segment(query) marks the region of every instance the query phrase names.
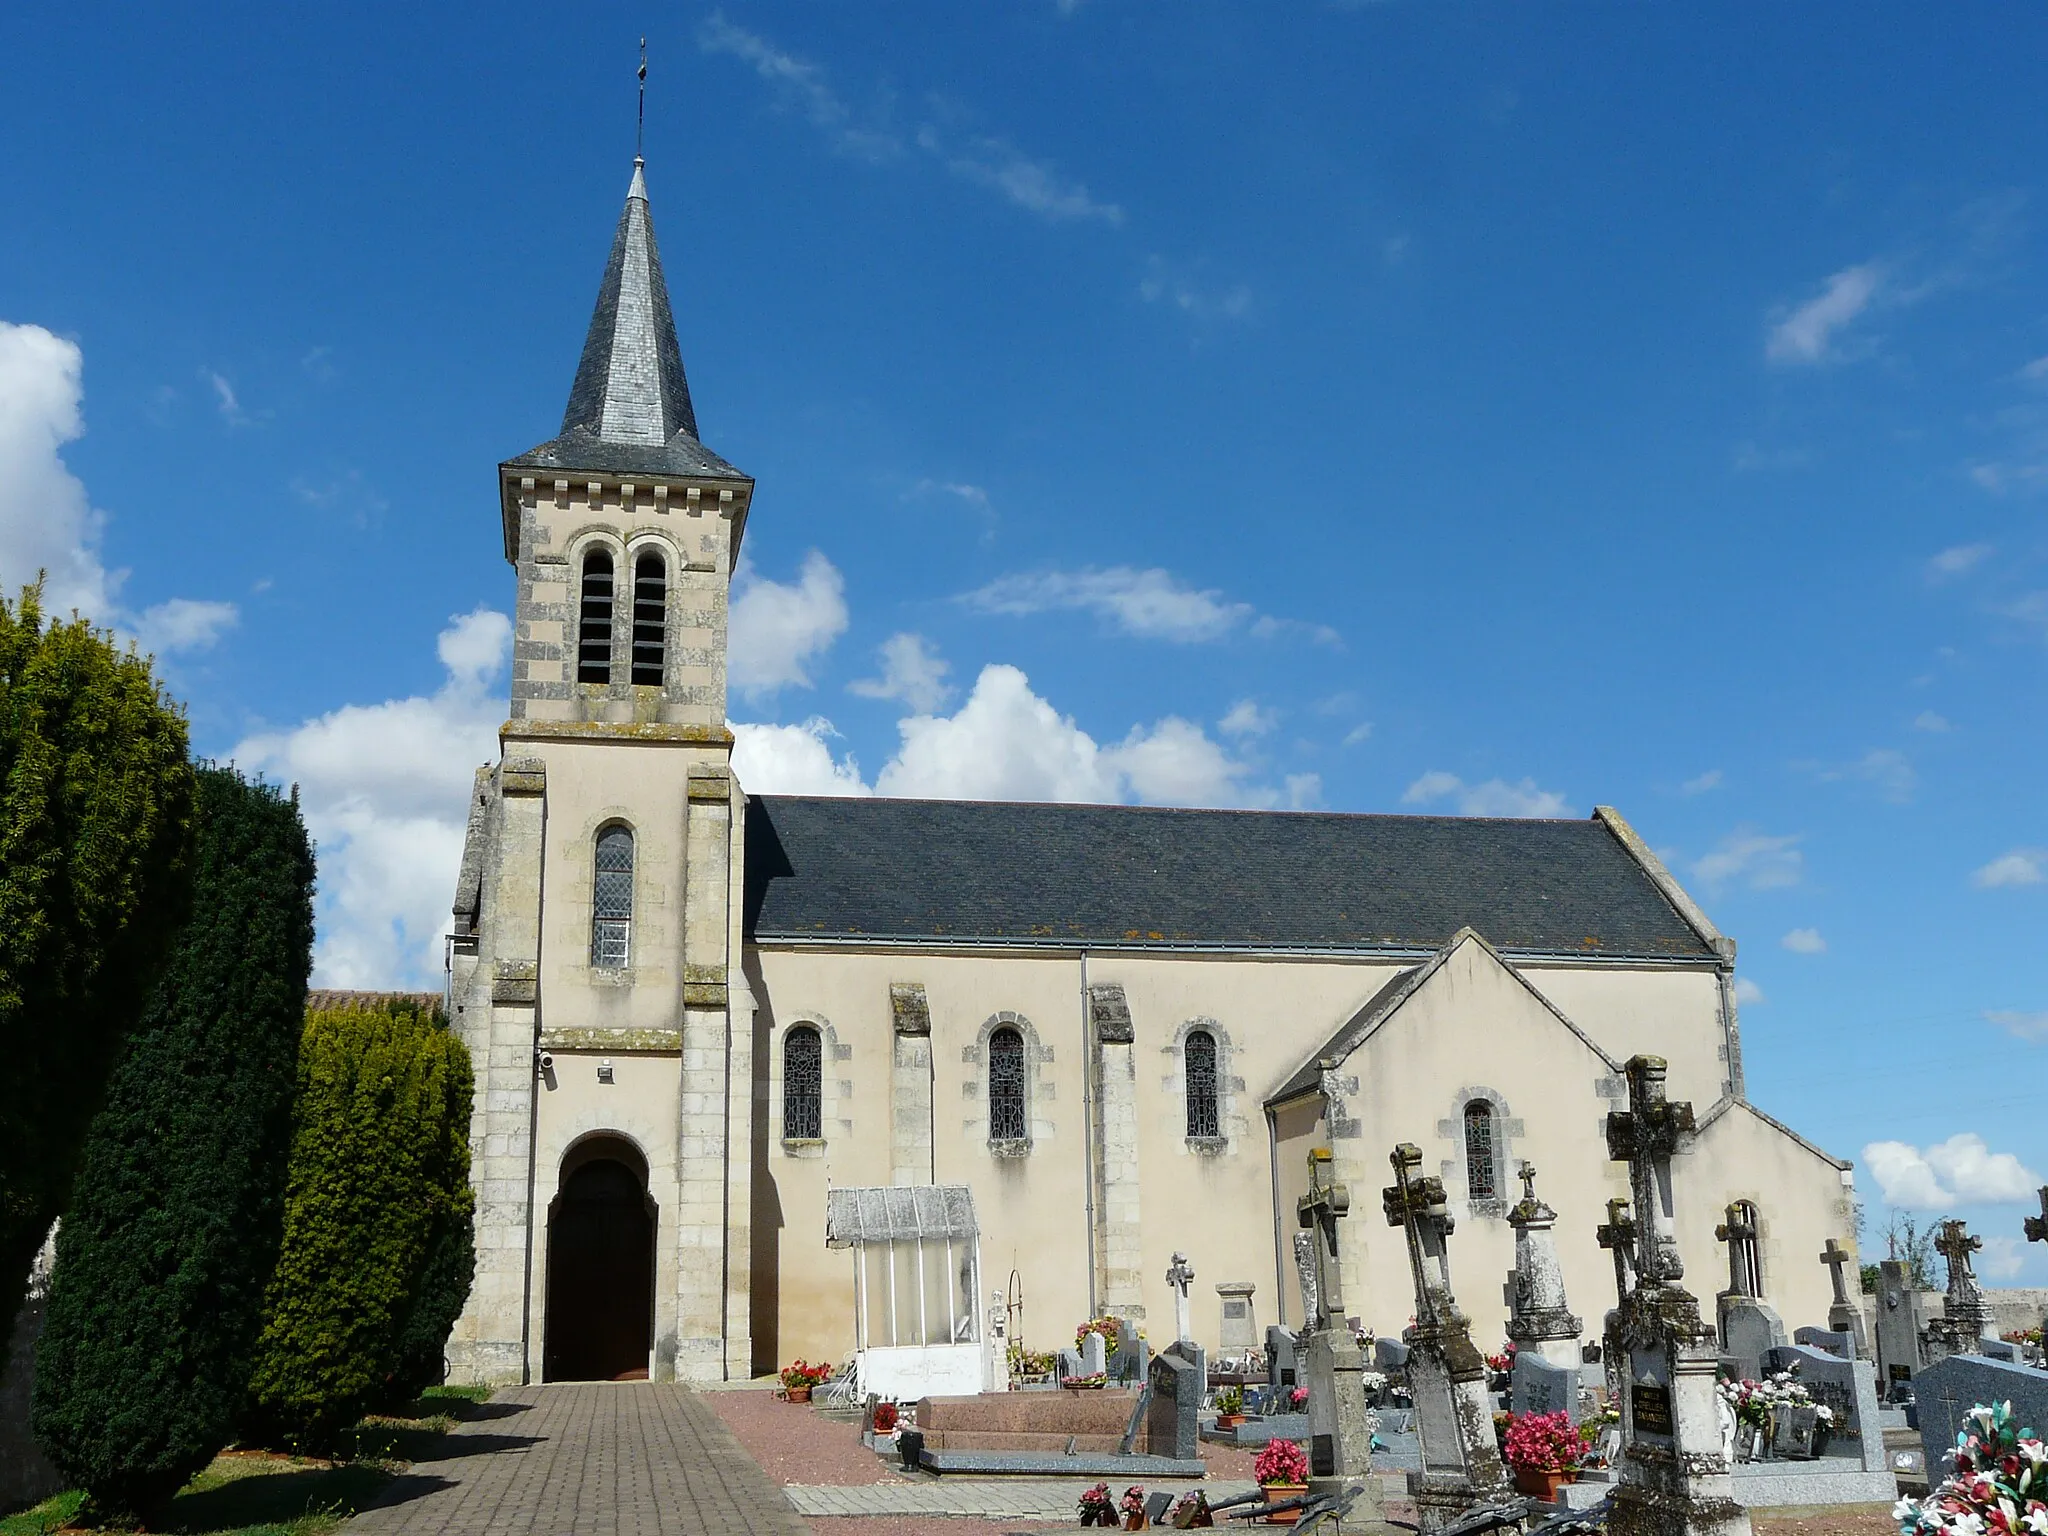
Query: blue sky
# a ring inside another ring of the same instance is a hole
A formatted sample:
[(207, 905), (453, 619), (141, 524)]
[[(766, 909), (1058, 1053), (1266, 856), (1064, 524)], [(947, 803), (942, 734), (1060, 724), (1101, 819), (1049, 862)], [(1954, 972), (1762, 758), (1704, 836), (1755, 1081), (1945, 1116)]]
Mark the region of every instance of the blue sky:
[(302, 782), (323, 849), (323, 975), (369, 985), (435, 972), (467, 769), (491, 751), (512, 578), (498, 551), (492, 465), (553, 434), (631, 166), (636, 38), (652, 51), (647, 157), (654, 212), (704, 438), (760, 483), (735, 610), (735, 720), (755, 780), (938, 792), (1569, 814), (1618, 805), (1740, 945), (1753, 1099), (1858, 1163), (1863, 1196), (1976, 1217), (1997, 1278), (2048, 1279), (2048, 1263), (2011, 1242), (2048, 1138), (2029, 1108), (2048, 1042), (2048, 815), (2040, 794), (2048, 721), (2048, 127), (2038, 105), (2048, 30), (2036, 8), (1533, 7), (1413, 4), (1247, 7), (1016, 0), (1015, 4), (494, 7), (231, 8), (193, 17), (72, 5), (9, 16), (0, 122), (0, 580), (50, 566), (64, 594), (157, 648), (202, 748)]

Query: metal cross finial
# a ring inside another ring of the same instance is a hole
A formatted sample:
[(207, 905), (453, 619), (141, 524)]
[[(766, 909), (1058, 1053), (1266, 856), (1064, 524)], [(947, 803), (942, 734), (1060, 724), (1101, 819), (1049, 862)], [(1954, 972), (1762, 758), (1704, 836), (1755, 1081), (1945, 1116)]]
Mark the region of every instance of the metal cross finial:
[(645, 91), (647, 74), (646, 49), (646, 37), (640, 38), (640, 60), (638, 70), (639, 94), (638, 126), (636, 132), (636, 159), (642, 158), (644, 154)]
[(2025, 1218), (2023, 1226), (2027, 1241), (2048, 1241), (2048, 1185), (2042, 1185), (2038, 1192), (2042, 1212), (2042, 1216)]

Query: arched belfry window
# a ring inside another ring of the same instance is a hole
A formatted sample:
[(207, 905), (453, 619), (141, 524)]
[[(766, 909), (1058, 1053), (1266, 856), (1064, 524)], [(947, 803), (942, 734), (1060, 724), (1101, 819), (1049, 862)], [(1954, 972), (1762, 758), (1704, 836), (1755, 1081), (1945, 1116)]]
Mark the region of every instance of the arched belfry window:
[(603, 549), (593, 549), (586, 554), (583, 564), (578, 627), (577, 682), (588, 684), (608, 684), (611, 679), (611, 652), (614, 586), (614, 563), (611, 554)]
[(596, 843), (591, 952), (593, 967), (622, 968), (629, 964), (633, 900), (634, 837), (629, 828), (614, 825), (603, 830)]
[(1488, 1101), (1476, 1099), (1467, 1103), (1463, 1112), (1467, 1171), (1468, 1195), (1473, 1201), (1498, 1199), (1499, 1182), (1497, 1173), (1494, 1107)]
[(1183, 1042), (1183, 1057), (1186, 1113), (1186, 1135), (1190, 1138), (1214, 1138), (1219, 1136), (1217, 1050), (1215, 1037), (1205, 1029), (1188, 1032)]
[(1027, 1136), (1025, 1097), (1025, 1047), (1021, 1032), (1005, 1025), (989, 1035), (987, 1049), (989, 1116), (989, 1136), (992, 1141), (1023, 1141)]
[(663, 683), (666, 594), (665, 564), (660, 553), (648, 549), (638, 555), (634, 564), (632, 623), (631, 680), (635, 686), (659, 686)]
[(790, 1030), (785, 1038), (783, 1070), (783, 1137), (790, 1140), (816, 1140), (822, 1136), (822, 1042), (818, 1029), (808, 1025), (800, 1025)]

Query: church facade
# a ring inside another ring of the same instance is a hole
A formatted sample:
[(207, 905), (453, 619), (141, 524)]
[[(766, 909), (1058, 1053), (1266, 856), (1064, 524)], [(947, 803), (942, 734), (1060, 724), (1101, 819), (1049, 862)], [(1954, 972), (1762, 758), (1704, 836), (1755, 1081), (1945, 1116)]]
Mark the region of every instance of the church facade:
[(1192, 1261), (1195, 1337), (1215, 1348), (1229, 1307), (1236, 1327), (1301, 1321), (1291, 1238), (1313, 1148), (1354, 1193), (1339, 1239), (1347, 1310), (1389, 1335), (1413, 1312), (1404, 1248), (1374, 1201), (1396, 1142), (1415, 1142), (1453, 1197), (1452, 1276), (1481, 1343), (1500, 1332), (1520, 1164), (1536, 1166), (1573, 1305), (1595, 1337), (1614, 1282), (1593, 1231), (1627, 1186), (1602, 1137), (1629, 1055), (1659, 1054), (1699, 1122), (1677, 1176), (1677, 1238), (1692, 1289), (1715, 1292), (1728, 1264), (1714, 1229), (1741, 1202), (1765, 1295), (1792, 1325), (1826, 1319), (1826, 1240), (1854, 1248), (1850, 1169), (1747, 1102), (1733, 982), (1735, 950), (1615, 810), (1579, 822), (752, 796), (734, 775), (725, 683), (727, 598), (756, 486), (700, 441), (638, 162), (559, 435), (498, 468), (504, 554), (517, 576), (514, 671), (500, 760), (477, 771), (455, 908), (450, 1003), (478, 1070), (472, 1145), (478, 1233), (476, 1284), (448, 1346), (454, 1380), (745, 1378), (793, 1358), (842, 1359), (853, 1345), (855, 1284), (847, 1253), (825, 1247), (826, 1192), (855, 1185), (968, 1185), (980, 1217), (981, 1288), (1022, 1303), (1012, 1335), (1050, 1350), (1088, 1316), (1171, 1319), (1165, 1271), (1175, 1251)]

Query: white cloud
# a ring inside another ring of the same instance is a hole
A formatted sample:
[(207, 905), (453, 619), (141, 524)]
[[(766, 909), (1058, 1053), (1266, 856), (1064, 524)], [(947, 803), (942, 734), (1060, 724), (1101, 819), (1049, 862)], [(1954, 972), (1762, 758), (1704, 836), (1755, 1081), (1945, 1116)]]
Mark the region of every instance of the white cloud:
[(835, 152), (876, 163), (899, 153), (902, 144), (891, 132), (857, 122), (851, 109), (828, 84), (822, 67), (779, 49), (765, 39), (728, 22), (722, 11), (715, 11), (698, 29), (698, 43), (703, 52), (728, 54), (750, 65), (759, 77), (774, 87), (783, 106), (797, 111), (824, 136)]
[(1783, 316), (1771, 329), (1766, 348), (1767, 359), (1777, 364), (1808, 365), (1820, 363), (1832, 356), (1831, 345), (1839, 333), (1863, 314), (1878, 296), (1883, 283), (1882, 269), (1874, 262), (1846, 268), (1828, 277), (1820, 293)]
[(1195, 318), (1245, 319), (1254, 305), (1251, 289), (1241, 282), (1218, 286), (1202, 281), (1197, 273), (1187, 268), (1170, 264), (1162, 256), (1154, 255), (1148, 258), (1145, 274), (1139, 282), (1138, 295), (1148, 304), (1165, 304)]
[(809, 667), (848, 627), (842, 575), (820, 552), (807, 553), (795, 584), (782, 584), (758, 575), (744, 557), (734, 580), (730, 608), (729, 678), (732, 688), (744, 697), (761, 697), (785, 686), (812, 687)]
[(134, 633), (140, 649), (149, 654), (163, 656), (182, 651), (201, 650), (211, 647), (226, 630), (232, 628), (239, 621), (239, 610), (234, 603), (176, 598), (153, 606), (143, 611), (134, 621)]
[(997, 191), (1015, 205), (1051, 221), (1096, 220), (1114, 226), (1123, 224), (1125, 215), (1121, 206), (1097, 200), (1083, 183), (1061, 176), (1049, 163), (1032, 158), (1004, 138), (984, 135), (969, 138), (963, 145), (943, 139), (936, 128), (928, 124), (917, 130), (918, 146), (935, 156), (957, 177)]
[(1342, 739), (1340, 746), (1347, 747), (1361, 744), (1370, 738), (1373, 730), (1373, 722), (1362, 722), (1349, 730)]
[(1724, 771), (1718, 768), (1708, 770), (1681, 784), (1680, 791), (1683, 795), (1694, 796), (1708, 792), (1720, 786), (1724, 779)]
[(989, 492), (983, 487), (971, 483), (937, 480), (926, 478), (917, 482), (909, 494), (921, 496), (938, 493), (955, 499), (977, 515), (982, 521), (984, 537), (990, 537), (998, 520)]
[(1064, 572), (1055, 571), (1004, 577), (964, 596), (963, 601), (983, 612), (1023, 616), (1056, 610), (1091, 611), (1130, 635), (1189, 643), (1218, 639), (1248, 621), (1255, 614), (1250, 604), (1225, 601), (1217, 591), (1191, 588), (1162, 568), (1115, 567)]
[(1993, 546), (1986, 542), (1947, 547), (1929, 559), (1927, 568), (1930, 579), (1938, 581), (1966, 574), (1993, 552)]
[(1738, 1006), (1755, 1006), (1764, 1004), (1767, 1000), (1762, 988), (1745, 976), (1737, 979), (1734, 985), (1734, 995)]
[(826, 739), (835, 734), (829, 721), (817, 716), (798, 725), (733, 723), (735, 741), (733, 764), (742, 786), (750, 793), (859, 796), (871, 794), (851, 755), (836, 760)]
[(1247, 796), (1239, 781), (1250, 771), (1204, 733), (1199, 725), (1170, 715), (1149, 728), (1135, 727), (1120, 745), (1104, 750), (1102, 757), (1111, 772), (1121, 777), (1139, 801), (1149, 804), (1213, 806), (1247, 804)]
[(510, 647), (511, 625), (505, 614), (481, 608), (452, 618), (436, 647), (447, 674), (436, 693), (336, 709), (291, 729), (254, 735), (235, 746), (231, 757), (241, 766), (299, 786), (301, 807), (319, 849), (320, 881), (315, 976), (322, 984), (352, 988), (434, 984), (442, 971), (442, 936), (448, 926), (475, 767), (497, 758), (497, 731), (505, 710), (494, 684)]
[(882, 663), (881, 677), (856, 680), (848, 685), (849, 691), (859, 696), (904, 702), (916, 714), (931, 714), (943, 705), (954, 690), (943, 681), (951, 667), (923, 637), (913, 633), (900, 633), (890, 637), (877, 651)]
[(1991, 889), (2036, 885), (2048, 880), (2048, 850), (2022, 848), (2013, 850), (1993, 860), (1973, 873), (1972, 884), (1980, 888)]
[(1299, 810), (1320, 808), (1322, 804), (1322, 782), (1319, 774), (1310, 772), (1286, 776), (1284, 781), (1289, 808)]
[(1694, 876), (1712, 888), (1739, 881), (1757, 890), (1797, 885), (1803, 874), (1803, 853), (1798, 849), (1799, 835), (1770, 836), (1745, 826), (1728, 835), (1715, 850), (1701, 857), (1693, 866)]
[(2034, 1012), (2011, 1010), (1986, 1010), (1984, 1014), (1986, 1021), (2019, 1039), (2031, 1042), (2048, 1041), (2048, 1011)]
[(1455, 799), (1458, 813), (1469, 816), (1527, 818), (1551, 818), (1571, 815), (1571, 810), (1562, 793), (1541, 789), (1528, 777), (1514, 784), (1498, 778), (1471, 785), (1449, 772), (1438, 770), (1423, 774), (1403, 792), (1403, 804), (1426, 804), (1445, 799)]
[(1898, 805), (1910, 800), (1917, 785), (1917, 773), (1910, 761), (1903, 753), (1893, 749), (1872, 749), (1855, 762), (1838, 768), (1821, 770), (1820, 776), (1823, 781), (1855, 780), (1871, 785), (1884, 800)]
[(119, 582), (102, 567), (99, 547), (106, 514), (91, 508), (84, 486), (64, 464), (59, 449), (82, 434), (82, 355), (77, 345), (38, 326), (0, 322), (0, 585), (10, 599), (45, 570), (44, 607), (58, 617), (74, 609), (104, 622), (111, 618), (113, 589)]
[(1910, 1210), (1936, 1210), (1963, 1204), (2031, 1203), (2042, 1180), (2010, 1153), (1992, 1153), (1980, 1135), (1965, 1132), (1923, 1149), (1898, 1141), (1878, 1141), (1864, 1147), (1861, 1160), (1876, 1178), (1886, 1204)]
[(217, 408), (224, 422), (231, 428), (237, 428), (249, 424), (250, 418), (241, 405), (229, 380), (215, 370), (202, 368), (199, 373), (202, 380), (209, 383), (215, 395)]
[(1990, 1235), (1983, 1238), (1983, 1249), (1977, 1265), (1985, 1277), (1993, 1280), (2008, 1281), (2017, 1277), (2024, 1266), (2025, 1254), (2020, 1239), (2009, 1236)]
[(1225, 735), (1240, 738), (1253, 738), (1270, 733), (1279, 723), (1278, 711), (1260, 706), (1256, 700), (1248, 698), (1236, 702), (1218, 722), (1218, 730)]
[(1933, 710), (1924, 710), (1911, 722), (1914, 729), (1930, 733), (1946, 733), (1952, 730), (1952, 724), (1943, 716)]
[(1782, 947), (1794, 953), (1811, 955), (1824, 952), (1828, 946), (1818, 929), (1810, 928), (1796, 928), (1786, 933), (1781, 940)]

